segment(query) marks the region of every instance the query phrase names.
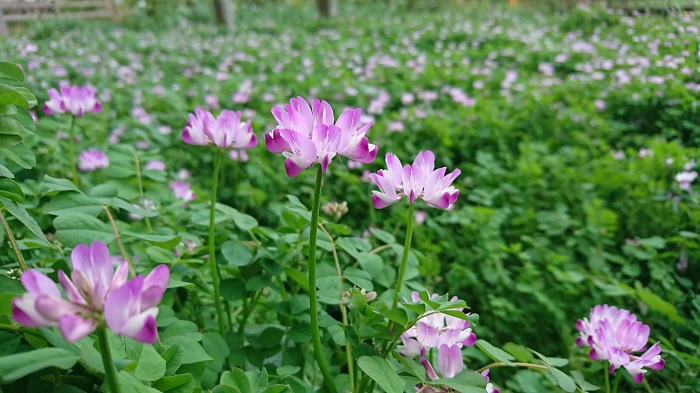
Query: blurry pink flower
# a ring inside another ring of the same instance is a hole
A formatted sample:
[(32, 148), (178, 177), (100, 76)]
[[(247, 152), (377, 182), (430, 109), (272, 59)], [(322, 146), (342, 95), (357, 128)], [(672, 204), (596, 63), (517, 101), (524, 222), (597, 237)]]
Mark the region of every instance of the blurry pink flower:
[(137, 142), (136, 142), (135, 146), (139, 149), (144, 150), (148, 149), (150, 146), (150, 141), (146, 140), (141, 140)]
[(365, 164), (363, 164), (360, 162), (352, 160), (348, 160), (346, 166), (350, 169), (355, 169), (360, 168)]
[(234, 104), (244, 104), (248, 102), (250, 97), (249, 93), (243, 92), (236, 92), (232, 95), (231, 99)]
[(78, 170), (85, 172), (89, 172), (93, 171), (97, 169), (103, 169), (109, 167), (109, 160), (105, 153), (99, 150), (91, 148), (82, 152), (79, 157)]
[(179, 179), (183, 180), (187, 179), (191, 177), (191, 173), (186, 169), (183, 168), (179, 170), (177, 176)]
[(153, 119), (152, 118), (143, 107), (134, 107), (131, 111), (131, 115), (137, 119), (140, 122), (144, 124), (149, 125), (151, 124)]
[(422, 199), (429, 206), (446, 209), (456, 202), (460, 192), (451, 184), (461, 172), (458, 168), (446, 176), (446, 166), (435, 170), (434, 155), (431, 151), (420, 151), (412, 165), (406, 165), (402, 167), (400, 160), (391, 153), (387, 153), (386, 158), (387, 168), (369, 176), (374, 184), (379, 187), (379, 191), (373, 191), (372, 199), (375, 207), (380, 210), (407, 197), (412, 205), (418, 199)]
[(194, 145), (213, 145), (225, 149), (248, 149), (257, 146), (257, 138), (252, 129), (250, 120), (244, 123), (241, 122), (241, 112), (236, 112), (229, 110), (223, 110), (216, 119), (211, 112), (208, 112), (196, 107), (195, 114), (190, 114), (190, 118), (183, 130), (183, 142)]
[(698, 177), (698, 173), (695, 171), (684, 171), (675, 175), (675, 180), (679, 183), (679, 187), (683, 190), (687, 190), (691, 188), (691, 183)]
[(231, 149), (229, 153), (229, 158), (234, 161), (247, 162), (249, 161), (249, 157), (247, 152), (245, 151), (247, 150), (241, 150)]
[(638, 153), (638, 156), (639, 158), (652, 157), (654, 156), (654, 151), (650, 149), (645, 148), (641, 148)]
[(163, 161), (156, 159), (148, 162), (146, 166), (144, 168), (145, 170), (164, 171), (166, 170), (166, 165)]
[(101, 103), (96, 99), (94, 90), (89, 87), (65, 85), (60, 86), (60, 92), (55, 89), (48, 90), (49, 99), (43, 106), (44, 112), (48, 115), (69, 113), (75, 116), (79, 117), (88, 112), (99, 113), (102, 109)]
[(168, 135), (172, 132), (172, 128), (170, 126), (164, 125), (160, 125), (157, 129), (160, 134), (164, 135)]
[(286, 157), (285, 166), (288, 177), (294, 177), (314, 163), (319, 163), (324, 173), (333, 158), (338, 155), (367, 164), (375, 160), (378, 149), (377, 146), (370, 144), (366, 136), (372, 123), (368, 123), (360, 126), (361, 109), (350, 109), (343, 112), (335, 122), (332, 107), (325, 101), (313, 100), (311, 106), (301, 97), (290, 99), (290, 104), (285, 107), (279, 106), (272, 109), (272, 113), (278, 123), (276, 128), (265, 135), (267, 149), (273, 153), (281, 153)]
[(422, 225), (425, 221), (427, 217), (427, 213), (426, 212), (421, 210), (417, 210), (415, 213), (415, 217), (414, 218), (417, 225)]
[(392, 121), (388, 123), (387, 128), (387, 132), (401, 132), (405, 131), (405, 127), (403, 122), (399, 121)]
[(606, 108), (606, 102), (600, 99), (596, 99), (594, 102), (594, 105), (597, 111), (598, 110), (600, 112), (604, 111)]
[(31, 116), (34, 123), (38, 123), (38, 119), (34, 110), (31, 110), (29, 111)]
[(414, 94), (410, 93), (404, 93), (401, 97), (401, 103), (404, 105), (409, 105), (414, 103), (415, 99), (415, 98)]
[(185, 201), (190, 201), (195, 199), (195, 193), (190, 188), (190, 184), (179, 180), (169, 183), (170, 190), (171, 188), (176, 199), (182, 199)]

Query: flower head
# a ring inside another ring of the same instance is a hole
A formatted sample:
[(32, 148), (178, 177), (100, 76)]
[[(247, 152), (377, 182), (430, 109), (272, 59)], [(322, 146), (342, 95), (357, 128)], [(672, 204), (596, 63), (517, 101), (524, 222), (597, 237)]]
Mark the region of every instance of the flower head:
[(443, 167), (436, 170), (434, 165), (435, 157), (431, 151), (420, 151), (412, 165), (406, 165), (402, 167), (400, 160), (392, 153), (387, 153), (386, 158), (387, 169), (381, 170), (374, 174), (370, 174), (371, 181), (379, 187), (379, 191), (373, 191), (372, 199), (375, 207), (381, 209), (407, 197), (412, 205), (418, 198), (423, 199), (427, 205), (443, 209), (449, 208), (457, 199), (460, 191), (451, 185), (455, 178), (462, 172), (457, 168), (451, 173), (446, 175), (447, 168)]
[[(438, 369), (444, 377), (451, 378), (460, 373), (463, 368), (463, 361), (461, 351), (461, 347), (474, 345), (476, 341), (476, 336), (469, 327), (470, 322), (444, 313), (436, 312), (419, 317), (419, 322), (401, 335), (402, 344), (397, 347), (401, 355), (409, 357), (421, 356), (421, 363), (425, 365), (427, 373), (431, 371), (424, 363), (431, 364), (423, 357), (429, 350), (435, 347), (438, 351)], [(416, 303), (420, 301), (419, 292), (413, 292), (411, 300)], [(437, 298), (438, 294), (431, 294), (429, 298)], [(460, 307), (452, 311), (463, 312)], [(458, 297), (453, 297), (451, 301), (456, 301)]]
[(687, 190), (691, 188), (691, 183), (697, 178), (698, 174), (696, 171), (684, 171), (676, 174), (675, 179), (679, 184), (680, 189)]
[(266, 147), (271, 153), (281, 153), (286, 157), (285, 166), (288, 177), (293, 177), (316, 162), (320, 164), (324, 174), (333, 158), (338, 155), (367, 164), (374, 161), (378, 150), (377, 146), (370, 144), (366, 136), (372, 123), (360, 125), (361, 109), (349, 109), (342, 113), (336, 121), (331, 106), (325, 101), (313, 100), (311, 106), (301, 97), (290, 99), (290, 104), (285, 106), (278, 106), (272, 109), (272, 113), (278, 123), (276, 128), (265, 135)]
[(190, 183), (187, 183), (180, 180), (170, 182), (169, 186), (173, 192), (174, 196), (178, 199), (182, 199), (185, 201), (190, 201), (195, 199), (195, 193), (190, 188)]
[(102, 108), (101, 104), (95, 96), (95, 92), (93, 88), (82, 86), (73, 86), (65, 84), (60, 87), (60, 91), (53, 88), (48, 91), (49, 100), (43, 106), (44, 112), (49, 115), (58, 114), (69, 113), (75, 116), (79, 117), (88, 112), (99, 113)]
[(78, 170), (85, 172), (91, 172), (97, 169), (103, 169), (109, 167), (109, 159), (104, 152), (96, 149), (91, 148), (82, 152), (79, 157)]
[(123, 311), (121, 289), (135, 281), (144, 283), (139, 288), (140, 309), (147, 310), (154, 317), (157, 313), (157, 307), (167, 286), (169, 275), (168, 267), (162, 264), (146, 277), (140, 276), (131, 281), (127, 281), (128, 265), (126, 261), (121, 262), (115, 272), (110, 254), (105, 244), (98, 241), (89, 245), (80, 244), (70, 253), (73, 267), (70, 278), (61, 270), (58, 274), (58, 278), (67, 299), (63, 299), (56, 283), (43, 274), (33, 269), (22, 273), (21, 280), (27, 291), (22, 297), (13, 299), (12, 306), (12, 313), (14, 320), (25, 326), (40, 327), (58, 326), (63, 337), (71, 343), (79, 340), (92, 332), (104, 319), (112, 330), (140, 341), (152, 343), (157, 335), (154, 324), (150, 325), (147, 319), (130, 321), (129, 329), (121, 329), (123, 326), (115, 322), (114, 316)]
[(223, 149), (249, 149), (257, 146), (257, 136), (253, 133), (250, 119), (242, 124), (242, 116), (240, 111), (236, 112), (229, 110), (223, 110), (217, 118), (210, 112), (197, 108), (194, 114), (190, 114), (190, 118), (183, 130), (183, 142), (194, 145), (213, 145)]
[(578, 346), (591, 346), (589, 357), (594, 360), (607, 360), (610, 364), (609, 372), (613, 373), (618, 368), (623, 367), (631, 374), (637, 383), (642, 383), (645, 371), (643, 367), (658, 370), (663, 369), (664, 361), (660, 355), (661, 348), (656, 343), (640, 357), (633, 354), (644, 350), (648, 341), (650, 330), (649, 326), (638, 321), (635, 315), (626, 310), (606, 305), (597, 305), (592, 309), (588, 318), (577, 321), (576, 327), (580, 334), (576, 341)]

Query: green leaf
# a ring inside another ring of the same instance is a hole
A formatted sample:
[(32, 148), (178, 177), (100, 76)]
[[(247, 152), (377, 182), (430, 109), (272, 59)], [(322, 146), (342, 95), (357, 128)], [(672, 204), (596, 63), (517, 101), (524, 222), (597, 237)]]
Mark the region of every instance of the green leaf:
[(548, 357), (543, 355), (538, 352), (531, 349), (529, 350), (532, 352), (542, 360), (546, 365), (554, 367), (563, 367), (567, 365), (568, 364), (568, 360), (563, 358), (558, 358)]
[(55, 367), (67, 370), (74, 366), (79, 359), (79, 356), (69, 350), (58, 348), (44, 348), (31, 351), (0, 357), (0, 382), (10, 382), (26, 376), (42, 369), (51, 367)]
[(44, 213), (58, 216), (75, 213), (80, 213), (92, 216), (96, 216), (103, 211), (103, 205), (98, 201), (80, 192), (62, 192), (54, 197), (44, 205), (43, 210)]
[(680, 317), (675, 306), (649, 290), (650, 289), (644, 288), (639, 282), (635, 282), (635, 291), (638, 297), (648, 305), (650, 309), (657, 311), (663, 314), (671, 320), (685, 326), (687, 324), (686, 320)]
[(6, 84), (0, 83), (0, 104), (10, 104), (29, 109), (31, 107), (27, 99), (22, 93), (15, 88)]
[(135, 237), (148, 242), (156, 246), (167, 249), (171, 249), (181, 242), (181, 237), (178, 235), (160, 235), (142, 234), (129, 231), (123, 231), (121, 235)]
[(110, 226), (96, 218), (82, 213), (72, 213), (58, 216), (54, 221), (54, 226), (56, 229), (56, 238), (67, 247), (74, 247), (78, 244), (89, 244), (97, 240), (107, 243), (113, 241), (115, 237)]
[(478, 339), (476, 343), (477, 347), (493, 359), (500, 362), (503, 362), (510, 366), (514, 366), (511, 361), (516, 359), (514, 357), (501, 349), (494, 346), (488, 342), (482, 339)]
[(231, 371), (227, 371), (222, 374), (221, 379), (221, 384), (224, 384), (236, 387), (241, 393), (253, 393), (252, 384), (247, 374), (242, 370), (234, 367)]
[(235, 387), (228, 385), (217, 385), (212, 391), (212, 393), (241, 393), (239, 389)]
[(408, 318), (407, 314), (405, 310), (400, 308), (393, 309), (389, 309), (381, 314), (386, 317), (390, 320), (397, 323), (403, 327), (408, 323)]
[(122, 199), (118, 198), (111, 198), (108, 203), (108, 206), (122, 209), (128, 212), (144, 217), (154, 217), (158, 216), (158, 211), (146, 210), (136, 205), (134, 205)]
[(166, 366), (166, 360), (162, 358), (158, 352), (150, 345), (143, 345), (138, 361), (137, 367), (134, 371), (134, 376), (140, 380), (145, 381), (155, 381), (165, 376)]
[(245, 283), (243, 279), (235, 277), (237, 278), (228, 278), (221, 281), (220, 285), (221, 291), (221, 295), (225, 300), (230, 301), (234, 301), (242, 299), (245, 297)]
[(357, 362), (359, 367), (364, 372), (378, 384), (380, 388), (389, 393), (403, 393), (406, 384), (404, 380), (397, 376), (396, 371), (391, 366), (386, 359), (376, 356), (371, 357), (365, 356), (361, 356)]
[(372, 277), (369, 273), (351, 266), (346, 268), (343, 275), (345, 278), (359, 287), (369, 290), (373, 290)]
[(480, 373), (473, 371), (465, 371), (449, 379), (444, 378), (431, 382), (431, 385), (435, 386), (444, 385), (463, 393), (482, 393), (485, 391), (486, 383), (484, 378)]
[(3, 165), (1, 163), (0, 165), (0, 176), (2, 177), (13, 178), (15, 177), (13, 173)]
[(13, 201), (4, 198), (0, 198), (0, 203), (2, 203), (7, 211), (9, 213), (17, 219), (35, 235), (39, 239), (48, 246), (49, 243), (45, 236), (43, 232), (37, 223), (29, 214), (23, 206)]
[(44, 175), (44, 184), (46, 188), (49, 192), (56, 191), (72, 191), (81, 192), (70, 180), (61, 178), (55, 178), (48, 175)]
[(17, 135), (10, 135), (2, 134), (0, 131), (0, 151), (2, 151), (6, 154), (7, 154), (5, 150), (6, 149), (21, 144), (23, 141), (21, 137)]
[(557, 383), (564, 391), (569, 392), (574, 392), (576, 389), (576, 385), (571, 377), (570, 377), (563, 372), (556, 368), (550, 367), (549, 366), (549, 370), (557, 382)]
[(253, 259), (253, 255), (247, 246), (243, 244), (240, 240), (230, 240), (221, 245), (221, 252), (223, 256), (226, 261), (235, 265), (236, 266), (246, 266), (250, 264)]
[(35, 107), (38, 103), (38, 101), (34, 94), (25, 87), (15, 87), (16, 90), (27, 100), (28, 104), (28, 108), (30, 108)]
[(3, 197), (12, 200), (12, 201), (21, 203), (24, 199), (24, 193), (20, 186), (13, 180), (8, 178), (0, 178), (0, 197)]
[(8, 62), (0, 62), (0, 76), (12, 78), (20, 82), (24, 82), (25, 78), (22, 69), (18, 65)]
[(16, 113), (9, 115), (18, 122), (23, 129), (25, 133), (34, 134), (36, 130), (36, 124), (31, 114), (27, 109), (19, 107), (15, 107), (16, 109)]
[(387, 244), (389, 244), (396, 243), (396, 239), (393, 235), (386, 231), (382, 230), (378, 228), (371, 227), (370, 230), (371, 234), (373, 235), (383, 242)]
[(24, 144), (19, 144), (14, 146), (2, 149), (1, 150), (7, 157), (18, 165), (25, 169), (29, 169), (33, 168), (36, 164), (36, 158), (28, 145)]
[(595, 391), (600, 389), (599, 387), (590, 383), (586, 381), (584, 376), (582, 372), (577, 370), (573, 370), (575, 371), (571, 371), (571, 375), (572, 375), (576, 383), (580, 386), (583, 391)]
[[(120, 371), (117, 376), (120, 386), (122, 392), (137, 393), (151, 393), (151, 391), (133, 375), (131, 373), (124, 371)], [(103, 384), (103, 389), (110, 389), (107, 383)]]
[(191, 393), (196, 387), (196, 383), (192, 375), (193, 374), (180, 374), (163, 378), (157, 381), (153, 385), (153, 387), (161, 392), (174, 393)]

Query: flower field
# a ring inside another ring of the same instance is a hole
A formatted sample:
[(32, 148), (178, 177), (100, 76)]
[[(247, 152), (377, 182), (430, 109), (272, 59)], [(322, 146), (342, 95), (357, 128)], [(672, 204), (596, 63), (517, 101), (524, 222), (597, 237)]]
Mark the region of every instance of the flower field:
[(54, 21), (29, 25), (0, 41), (0, 186), (0, 392), (220, 393), (275, 392), (700, 392), (700, 201), (696, 162), (700, 157), (700, 25), (695, 14), (648, 16), (581, 7), (555, 15), (522, 8), (444, 6), (417, 12), (358, 4), (340, 6), (338, 17), (320, 21), (313, 8), (297, 5), (239, 6), (235, 32), (219, 31), (201, 7), (179, 8), (162, 17), (135, 17), (122, 23)]

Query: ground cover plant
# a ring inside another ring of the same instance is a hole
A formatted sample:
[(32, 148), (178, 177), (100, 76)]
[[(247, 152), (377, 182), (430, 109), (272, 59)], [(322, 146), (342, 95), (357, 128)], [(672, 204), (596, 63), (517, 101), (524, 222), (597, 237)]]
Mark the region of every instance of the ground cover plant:
[(287, 6), (239, 9), (236, 33), (217, 31), (200, 9), (183, 6), (162, 17), (114, 25), (64, 22), (32, 26), (0, 42), (0, 158), (0, 246), (0, 392), (235, 392), (386, 391), (391, 392), (700, 391), (699, 213), (695, 162), (700, 138), (700, 32), (694, 15), (644, 16), (583, 7), (560, 14), (488, 7), (423, 9), (419, 14), (367, 4), (342, 6), (336, 19), (320, 22), (310, 8)]

